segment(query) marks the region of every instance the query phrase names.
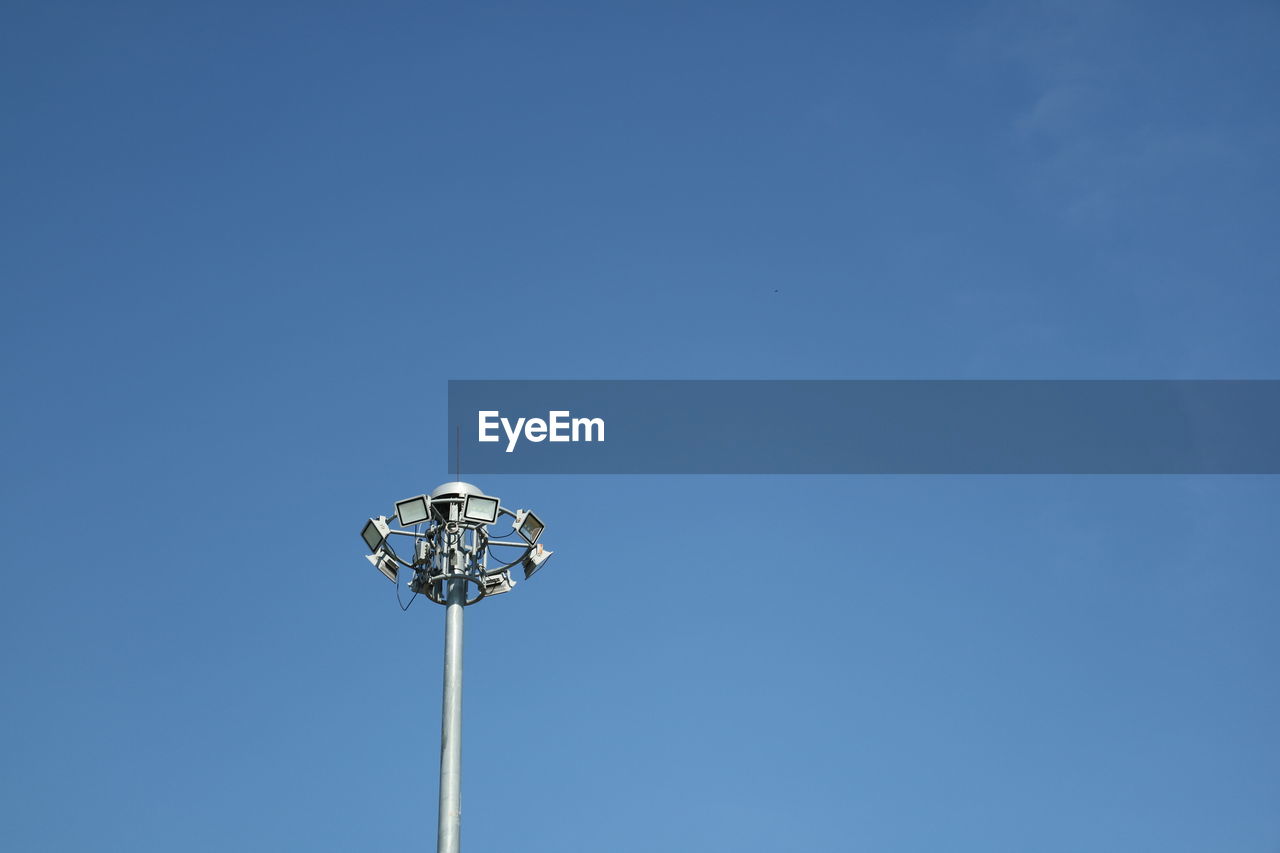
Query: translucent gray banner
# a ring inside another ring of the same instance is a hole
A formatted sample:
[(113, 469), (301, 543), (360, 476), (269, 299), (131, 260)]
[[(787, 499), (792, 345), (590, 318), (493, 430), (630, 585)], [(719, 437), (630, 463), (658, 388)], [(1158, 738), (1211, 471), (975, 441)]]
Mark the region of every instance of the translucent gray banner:
[(512, 381), (450, 381), (448, 467), (453, 469), (456, 431), (460, 429), (464, 471), (480, 474), (888, 474), (1280, 474), (1280, 380), (1163, 381), (837, 380), (760, 381), (598, 380)]

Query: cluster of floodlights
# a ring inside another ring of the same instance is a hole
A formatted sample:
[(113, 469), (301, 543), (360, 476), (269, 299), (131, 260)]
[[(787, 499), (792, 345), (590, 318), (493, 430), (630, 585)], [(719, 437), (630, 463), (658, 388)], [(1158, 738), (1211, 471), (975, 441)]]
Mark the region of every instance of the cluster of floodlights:
[[(526, 580), (536, 573), (553, 553), (538, 542), (545, 526), (533, 511), (504, 509), (497, 497), (485, 495), (476, 486), (455, 481), (441, 486), (429, 493), (396, 502), (394, 519), (400, 526), (394, 529), (388, 516), (369, 518), (360, 535), (371, 552), (366, 558), (391, 581), (397, 583), (401, 567), (414, 572), (408, 588), (413, 592), (422, 594), (438, 604), (446, 604), (447, 589), (444, 582), (461, 580), (468, 584), (467, 606), (487, 596), (509, 592), (516, 584), (509, 571), (519, 564)], [(492, 537), (488, 528), (504, 515), (511, 517), (515, 539)], [(489, 567), (490, 550), (503, 547), (518, 549), (516, 559), (506, 562), (494, 554), (496, 565)], [(412, 543), (407, 560), (391, 545), (390, 537), (398, 535)]]

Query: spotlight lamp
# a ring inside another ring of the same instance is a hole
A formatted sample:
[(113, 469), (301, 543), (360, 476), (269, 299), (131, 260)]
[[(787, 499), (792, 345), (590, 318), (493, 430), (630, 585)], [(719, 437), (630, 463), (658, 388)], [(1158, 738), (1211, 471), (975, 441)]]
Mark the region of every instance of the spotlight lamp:
[(465, 500), (463, 518), (469, 522), (477, 522), (487, 525), (496, 522), (500, 507), (498, 499), (481, 495), (468, 495)]
[(396, 502), (396, 514), (402, 527), (409, 527), (429, 520), (431, 515), (431, 502), (425, 494)]
[(516, 582), (512, 579), (508, 570), (504, 569), (498, 571), (488, 572), (480, 579), (486, 596), (501, 594), (511, 591)]
[(370, 551), (375, 553), (386, 548), (386, 537), (391, 533), (385, 517), (370, 518), (364, 527), (361, 535)]
[(544, 549), (542, 545), (538, 544), (528, 551), (522, 560), (522, 564), (526, 580), (538, 571), (542, 566), (552, 555), (553, 551)]
[(536, 514), (527, 510), (518, 510), (514, 515), (513, 528), (523, 539), (531, 545), (536, 544), (539, 537), (544, 528), (544, 524)]
[(380, 550), (370, 555), (366, 555), (366, 559), (376, 568), (392, 582), (397, 582), (398, 576), (398, 563), (383, 551)]

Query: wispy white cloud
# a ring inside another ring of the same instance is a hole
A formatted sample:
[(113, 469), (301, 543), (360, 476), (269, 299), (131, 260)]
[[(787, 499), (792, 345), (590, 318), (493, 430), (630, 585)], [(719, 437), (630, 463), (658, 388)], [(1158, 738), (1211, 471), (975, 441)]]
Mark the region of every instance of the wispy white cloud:
[(1249, 64), (1247, 57), (1264, 49), (1256, 27), (1277, 27), (1280, 16), (1250, 7), (1220, 9), (1207, 21), (1164, 7), (1144, 7), (1130, 3), (1044, 3), (992, 4), (965, 40), (970, 53), (1001, 64), (1024, 85), (1028, 97), (1007, 120), (1013, 148), (1022, 154), (1029, 184), (1069, 222), (1106, 227), (1153, 204), (1166, 205), (1180, 184), (1211, 183), (1213, 174), (1248, 167), (1276, 137), (1277, 112), (1265, 72)]

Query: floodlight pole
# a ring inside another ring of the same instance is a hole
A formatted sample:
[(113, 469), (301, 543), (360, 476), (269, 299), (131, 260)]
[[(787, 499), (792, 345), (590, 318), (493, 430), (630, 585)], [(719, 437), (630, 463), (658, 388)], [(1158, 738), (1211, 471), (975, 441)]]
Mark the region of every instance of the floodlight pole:
[(446, 614), (440, 765), (439, 812), (437, 853), (458, 853), (460, 846), (460, 805), (463, 644), (463, 614), (466, 597), (466, 580), (449, 580), (448, 584)]
[[(471, 484), (458, 481), (443, 484), (430, 493), (397, 502), (395, 514), (401, 525), (414, 530), (390, 529), (387, 515), (369, 519), (360, 533), (371, 554), (368, 559), (389, 579), (398, 583), (400, 566), (413, 572), (410, 590), (446, 607), (443, 676), (437, 853), (460, 852), (463, 641), (463, 609), (488, 596), (509, 592), (514, 585), (509, 569), (521, 564), (527, 580), (552, 553), (536, 542), (544, 527), (533, 511), (512, 512)], [(491, 540), (487, 531), (501, 513), (517, 519), (513, 528), (524, 542)], [(524, 552), (490, 570), (488, 548), (497, 545), (519, 548)], [(386, 540), (394, 533), (414, 539), (412, 563), (399, 556)], [(477, 588), (468, 598), (468, 583)]]

